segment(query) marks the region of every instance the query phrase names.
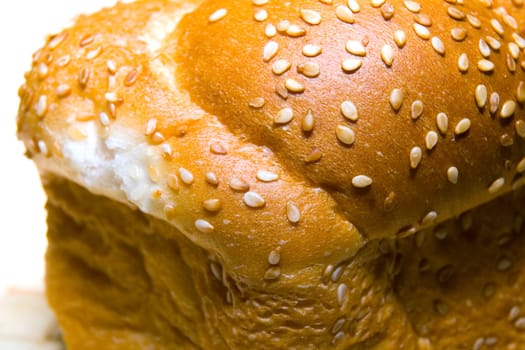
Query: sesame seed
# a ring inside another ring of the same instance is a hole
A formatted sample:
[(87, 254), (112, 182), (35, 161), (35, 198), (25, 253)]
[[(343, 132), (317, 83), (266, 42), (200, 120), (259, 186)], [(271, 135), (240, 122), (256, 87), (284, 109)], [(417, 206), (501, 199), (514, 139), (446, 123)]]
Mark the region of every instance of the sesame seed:
[(313, 115), (313, 112), (309, 109), (306, 114), (302, 120), (301, 125), (302, 130), (305, 132), (310, 132), (313, 130), (315, 122)]
[(264, 47), (263, 52), (263, 60), (266, 62), (270, 61), (277, 53), (278, 49), (279, 49), (279, 45), (277, 42), (273, 41), (269, 41)]
[(312, 44), (308, 44), (304, 46), (303, 45), (302, 51), (303, 55), (307, 57), (313, 57), (317, 56), (322, 53), (322, 49), (321, 46)]
[(478, 45), (479, 50), (482, 56), (486, 58), (487, 58), (490, 56), (491, 50), (487, 43), (484, 39), (480, 39)]
[(268, 38), (272, 38), (273, 37), (277, 34), (277, 30), (275, 26), (272, 24), (270, 23), (266, 25), (265, 30), (265, 34)]
[(466, 29), (462, 28), (454, 28), (452, 29), (451, 30), (451, 35), (453, 39), (454, 40), (459, 42), (464, 40), (467, 36), (468, 32)]
[(512, 100), (508, 100), (503, 103), (500, 113), (500, 117), (504, 119), (508, 118), (514, 115), (517, 106), (516, 102)]
[(151, 143), (155, 145), (158, 145), (164, 142), (165, 141), (165, 137), (164, 136), (161, 132), (157, 131), (153, 133), (150, 138)]
[(473, 345), (472, 350), (480, 350), (481, 348), (484, 344), (485, 339), (482, 337), (478, 337), (475, 341)]
[(390, 20), (394, 15), (395, 10), (393, 5), (388, 3), (385, 3), (381, 8), (381, 13), (384, 19), (386, 20)]
[(415, 22), (425, 26), (428, 27), (432, 26), (432, 21), (431, 17), (425, 14), (416, 14), (414, 17)]
[(206, 182), (211, 185), (213, 186), (217, 186), (219, 184), (218, 179), (215, 173), (211, 172), (206, 172), (205, 177)]
[(515, 122), (515, 128), (518, 135), (520, 137), (525, 139), (525, 121), (524, 121), (520, 119)]
[(49, 155), (49, 151), (46, 142), (42, 140), (38, 140), (37, 145), (38, 150), (39, 150), (42, 155), (47, 156)]
[(249, 190), (250, 188), (249, 184), (240, 178), (234, 177), (232, 178), (231, 179), (229, 185), (232, 190), (239, 192), (245, 192)]
[(347, 4), (350, 9), (353, 13), (357, 13), (359, 12), (361, 8), (357, 0), (347, 0)]
[(202, 233), (212, 233), (214, 230), (215, 229), (213, 225), (211, 225), (208, 221), (201, 219), (197, 219), (194, 224), (197, 229), (198, 230)]
[(336, 7), (335, 13), (337, 18), (343, 22), (351, 24), (355, 22), (354, 14), (352, 12), (348, 7), (341, 5), (340, 5)]
[(116, 94), (118, 93), (112, 92), (108, 92), (104, 94), (104, 96), (107, 102), (113, 103), (117, 103), (122, 102), (122, 99)]
[(524, 38), (518, 34), (513, 32), (512, 37), (520, 49), (525, 49), (525, 38)]
[(288, 26), (288, 27), (286, 30), (286, 34), (291, 37), (300, 37), (306, 35), (306, 30), (298, 25), (292, 24)]
[(503, 36), (504, 32), (504, 29), (502, 24), (496, 19), (491, 19), (490, 23), (491, 25), (491, 26), (498, 35)]
[(521, 312), (520, 307), (516, 305), (515, 305), (510, 309), (509, 313), (508, 318), (509, 321), (513, 321), (518, 318)]
[(410, 11), (414, 13), (418, 13), (421, 9), (421, 5), (418, 2), (407, 0), (405, 1), (404, 2), (404, 6)]
[(271, 182), (275, 181), (279, 179), (279, 175), (269, 171), (261, 170), (257, 172), (256, 177), (259, 180), (263, 182)]
[(331, 330), (331, 333), (334, 334), (338, 333), (343, 327), (346, 321), (346, 319), (344, 318), (340, 318), (338, 319), (337, 319), (333, 326)]
[(227, 13), (227, 9), (221, 8), (212, 13), (209, 17), (208, 20), (210, 23), (213, 23), (218, 21), (225, 17)]
[(397, 89), (393, 89), (390, 95), (389, 101), (391, 106), (393, 110), (397, 112), (401, 107), (403, 103), (404, 98), (404, 94), (402, 90), (395, 88)]
[(497, 264), (497, 269), (500, 271), (505, 271), (509, 269), (512, 265), (512, 263), (509, 258), (504, 257), (502, 258), (500, 258)]
[(342, 306), (346, 300), (347, 299), (348, 289), (347, 285), (343, 283), (342, 283), (337, 286), (337, 300), (339, 305)]
[(381, 50), (381, 57), (386, 66), (390, 67), (392, 64), (394, 60), (394, 49), (389, 45), (384, 45)]
[(481, 23), (480, 19), (470, 14), (468, 14), (467, 13), (466, 18), (469, 24), (473, 27), (477, 29), (481, 28)]
[(105, 126), (109, 126), (110, 124), (110, 119), (107, 113), (103, 112), (102, 111), (99, 115), (99, 119), (102, 125)]
[(343, 59), (342, 65), (341, 65), (344, 72), (348, 73), (352, 73), (358, 70), (362, 65), (362, 61), (357, 59), (345, 59), (344, 61)]
[(457, 184), (459, 175), (459, 172), (457, 168), (453, 166), (452, 166), (447, 169), (447, 177), (449, 182), (453, 184)]
[(478, 108), (483, 108), (486, 106), (488, 99), (488, 92), (486, 86), (482, 84), (478, 84), (475, 90), (475, 98)]
[(156, 132), (157, 126), (157, 119), (153, 118), (151, 119), (149, 119), (146, 126), (146, 130), (145, 134), (146, 136), (150, 136)]
[(311, 25), (317, 25), (321, 22), (322, 18), (320, 14), (317, 12), (313, 10), (307, 9), (302, 9), (300, 12), (300, 17), (307, 23)]
[(431, 42), (431, 44), (433, 48), (438, 54), (443, 55), (445, 54), (445, 48), (444, 44), (440, 38), (436, 37), (432, 37)]
[(284, 59), (278, 59), (280, 60), (276, 60), (272, 65), (272, 72), (277, 75), (281, 75), (287, 71), (288, 71), (291, 66), (291, 64), (288, 60)]
[(362, 175), (357, 175), (352, 178), (352, 185), (357, 188), (365, 188), (371, 186), (371, 185), (373, 182), (372, 178), (368, 177), (370, 176)]
[(346, 43), (345, 47), (348, 52), (354, 55), (359, 56), (365, 56), (366, 54), (366, 50), (364, 46), (361, 41), (353, 40), (348, 40)]
[(495, 114), (499, 108), (500, 98), (499, 94), (495, 92), (493, 92), (490, 97), (489, 100), (489, 110), (491, 114)]
[(302, 74), (307, 77), (312, 78), (316, 77), (320, 74), (320, 70), (319, 66), (317, 62), (309, 61), (308, 62), (299, 64), (297, 68), (298, 73)]
[(257, 98), (252, 99), (248, 104), (251, 108), (258, 109), (262, 108), (265, 104), (265, 99), (261, 97), (257, 97)]
[(438, 139), (438, 134), (434, 131), (428, 131), (425, 137), (425, 142), (427, 150), (431, 150), (437, 145)]
[(220, 265), (215, 262), (211, 262), (210, 265), (210, 269), (213, 275), (217, 280), (221, 281), (222, 279), (222, 273)]
[(44, 63), (40, 63), (38, 66), (38, 71), (37, 69), (39, 79), (43, 80), (44, 79), (47, 77), (49, 71), (48, 66)]
[(339, 124), (336, 128), (336, 133), (337, 139), (341, 142), (346, 145), (352, 145), (355, 141), (355, 135), (354, 131), (350, 128), (346, 126), (340, 125)]
[(344, 271), (344, 265), (339, 265), (338, 267), (334, 269), (331, 275), (330, 279), (335, 283), (339, 280), (342, 275)]
[(485, 59), (481, 59), (480, 61), (479, 59), (477, 66), (480, 71), (485, 73), (489, 73), (493, 71), (495, 67), (494, 63), (492, 61)]
[(284, 86), (284, 85), (279, 83), (275, 86), (275, 90), (276, 94), (284, 100), (286, 100), (287, 99), (289, 95), (288, 91)]
[(215, 212), (219, 211), (222, 207), (222, 202), (218, 199), (207, 199), (202, 202), (202, 205), (204, 209), (210, 212)]
[(263, 6), (267, 4), (268, 4), (269, 0), (252, 0), (253, 5), (258, 6)]
[(488, 44), (493, 50), (498, 51), (501, 49), (501, 42), (497, 39), (491, 36), (487, 36), (486, 39), (486, 40)]
[(52, 50), (54, 49), (63, 42), (63, 40), (67, 37), (68, 33), (66, 32), (61, 32), (61, 33), (50, 37), (48, 42), (47, 47)]
[(411, 118), (414, 120), (418, 119), (423, 114), (424, 106), (423, 102), (421, 100), (417, 100), (413, 102), (411, 106)]
[(88, 34), (84, 36), (79, 43), (79, 46), (82, 47), (86, 46), (90, 44), (94, 41), (94, 36), (92, 34)]
[(525, 173), (525, 157), (519, 161), (519, 162), (516, 167), (516, 171), (521, 174), (521, 173)]
[(518, 329), (521, 330), (525, 330), (525, 317), (520, 317), (514, 322), (514, 326)]
[(293, 118), (294, 114), (292, 109), (288, 107), (281, 109), (277, 114), (273, 120), (275, 124), (286, 124), (290, 122)]
[(254, 19), (259, 22), (261, 22), (265, 21), (268, 17), (268, 12), (264, 9), (257, 9), (254, 13)]
[(371, 0), (371, 3), (372, 7), (378, 8), (384, 4), (386, 0)]
[(437, 279), (439, 283), (445, 283), (449, 281), (454, 273), (454, 266), (450, 264), (446, 264), (437, 271)]
[(414, 23), (413, 26), (414, 32), (415, 30), (416, 35), (422, 39), (427, 40), (430, 38), (430, 32), (428, 28), (417, 23)]
[(507, 67), (510, 72), (515, 72), (516, 70), (516, 62), (511, 56), (508, 52), (506, 55), (506, 63)]
[(402, 30), (398, 30), (394, 32), (394, 40), (399, 48), (400, 48), (404, 47), (407, 41), (407, 37), (405, 32)]
[(324, 4), (331, 5), (333, 4), (333, 0), (319, 0), (320, 2)]
[(357, 121), (358, 117), (358, 113), (357, 108), (353, 102), (346, 100), (348, 101), (344, 101), (341, 105), (341, 111), (344, 117), (349, 120), (353, 121)]
[(41, 95), (38, 100), (35, 106), (35, 111), (36, 115), (40, 118), (43, 118), (45, 115), (47, 111), (47, 96), (45, 95)]
[(249, 207), (254, 208), (260, 208), (264, 206), (266, 202), (262, 196), (256, 192), (252, 191), (249, 191), (244, 194), (243, 199), (244, 203)]
[(264, 279), (267, 280), (275, 280), (279, 278), (280, 274), (280, 268), (276, 266), (273, 266), (266, 270), (264, 274)]
[(128, 87), (132, 86), (137, 80), (139, 71), (135, 68), (132, 68), (128, 73), (125, 78), (124, 81), (124, 85)]
[(469, 62), (468, 57), (466, 53), (463, 53), (459, 56), (458, 61), (458, 68), (460, 72), (467, 72), (469, 68)]
[(515, 43), (511, 42), (509, 43), (508, 44), (508, 49), (513, 59), (517, 60), (519, 58), (520, 50), (519, 46)]
[(179, 169), (179, 174), (182, 182), (186, 184), (186, 185), (190, 185), (193, 183), (194, 179), (194, 177), (192, 173), (188, 170), (182, 167), (180, 168)]
[(290, 78), (285, 80), (285, 86), (288, 91), (294, 93), (301, 93), (305, 91), (305, 88), (303, 84), (295, 79)]
[(452, 18), (460, 21), (465, 19), (466, 17), (465, 13), (460, 10), (456, 7), (450, 6), (447, 10), (448, 15)]
[(116, 73), (118, 68), (116, 62), (113, 60), (107, 60), (106, 64), (109, 72), (110, 74), (114, 74)]
[(422, 159), (422, 152), (421, 148), (416, 146), (417, 147), (413, 147), (410, 152), (410, 166), (412, 169), (416, 169), (419, 165)]
[(280, 253), (277, 251), (274, 250), (270, 252), (267, 259), (269, 264), (272, 265), (278, 265), (280, 261)]
[(494, 295), (496, 291), (496, 285), (493, 283), (488, 283), (484, 285), (482, 292), (485, 297), (488, 298)]
[[(506, 13), (504, 13), (502, 18), (504, 23), (515, 30), (518, 29), (518, 24), (515, 18), (512, 16)], [(523, 0), (518, 0), (522, 2), (521, 7), (523, 4)]]
[(290, 223), (294, 224), (299, 222), (301, 218), (301, 213), (297, 205), (291, 202), (288, 202), (286, 206), (286, 214), (288, 219)]
[(87, 60), (91, 60), (99, 56), (102, 51), (102, 47), (101, 46), (97, 46), (95, 49), (91, 50), (86, 53), (86, 58)]
[(225, 155), (227, 154), (227, 150), (226, 149), (222, 144), (218, 143), (215, 142), (210, 145), (210, 149), (211, 153), (218, 155)]
[(64, 97), (65, 97), (70, 94), (71, 90), (71, 87), (67, 84), (61, 84), (57, 87), (56, 92), (56, 93), (59, 98)]
[(471, 122), (469, 118), (463, 118), (457, 123), (455, 129), (455, 133), (456, 135), (460, 135), (465, 133), (469, 130), (471, 126)]
[(344, 338), (345, 334), (343, 331), (340, 331), (336, 333), (332, 339), (331, 343), (334, 345), (338, 343)]
[(513, 145), (514, 144), (514, 140), (512, 136), (507, 133), (501, 134), (499, 140), (501, 145), (504, 147), (509, 147)]
[(309, 154), (305, 157), (304, 161), (307, 163), (314, 163), (318, 161), (322, 158), (322, 154), (321, 150), (318, 147), (314, 147)]
[(505, 183), (505, 179), (502, 177), (500, 177), (492, 182), (489, 187), (487, 191), (491, 194), (493, 194), (501, 190), (503, 187)]
[(86, 132), (76, 125), (73, 125), (69, 127), (67, 131), (68, 135), (71, 139), (75, 141), (79, 141), (83, 140), (87, 138), (87, 136)]

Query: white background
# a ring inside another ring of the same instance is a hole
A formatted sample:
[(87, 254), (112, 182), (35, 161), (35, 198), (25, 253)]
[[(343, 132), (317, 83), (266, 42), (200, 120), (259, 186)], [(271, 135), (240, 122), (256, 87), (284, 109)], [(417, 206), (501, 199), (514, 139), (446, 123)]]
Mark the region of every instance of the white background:
[(30, 67), (32, 53), (43, 45), (46, 35), (57, 32), (64, 27), (70, 24), (75, 15), (79, 13), (92, 12), (101, 7), (112, 4), (114, 0), (17, 0), (9, 2), (0, 12), (0, 162), (0, 296), (9, 288), (35, 289), (42, 290), (42, 283), (44, 267), (43, 259), (46, 241), (45, 213), (44, 209), (45, 199), (34, 164), (23, 156), (24, 147), (16, 138), (16, 117), (19, 100), (17, 94), (18, 87), (23, 83), (23, 75)]

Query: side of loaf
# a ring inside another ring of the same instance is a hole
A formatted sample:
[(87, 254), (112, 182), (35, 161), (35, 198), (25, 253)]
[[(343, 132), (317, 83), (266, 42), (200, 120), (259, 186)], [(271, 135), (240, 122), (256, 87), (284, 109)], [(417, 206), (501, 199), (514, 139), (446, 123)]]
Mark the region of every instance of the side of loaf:
[(515, 350), (525, 346), (524, 254), (525, 112), (525, 9), (516, 1), (306, 1), (146, 0), (119, 4), (91, 15), (79, 16), (72, 27), (49, 37), (44, 47), (34, 54), (33, 64), (19, 93), (18, 133), (39, 170), (48, 199), (47, 295), (60, 323), (68, 349), (325, 349), (432, 349), (498, 347)]

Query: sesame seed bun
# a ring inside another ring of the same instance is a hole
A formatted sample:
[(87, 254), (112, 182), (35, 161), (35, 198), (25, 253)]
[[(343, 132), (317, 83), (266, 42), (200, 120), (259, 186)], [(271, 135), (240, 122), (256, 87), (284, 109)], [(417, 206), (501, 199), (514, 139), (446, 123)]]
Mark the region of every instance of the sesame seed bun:
[[(454, 325), (435, 315), (427, 319), (425, 311), (444, 314), (442, 304), (427, 311), (429, 299), (452, 307), (449, 298), (474, 295), (474, 287), (444, 288), (419, 274), (418, 266), (424, 258), (436, 272), (449, 257), (454, 267), (467, 262), (461, 252), (467, 245), (456, 228), (458, 217), (471, 210), (474, 230), (489, 241), (485, 226), (501, 231), (523, 214), (523, 186), (525, 169), (525, 12), (520, 1), (349, 1), (171, 1), (149, 0), (115, 5), (90, 16), (79, 16), (72, 27), (49, 37), (44, 47), (34, 54), (32, 66), (19, 93), (18, 134), (38, 168), (49, 199), (48, 291), (69, 346), (76, 349), (89, 340), (95, 348), (118, 336), (123, 349), (158, 344), (162, 347), (239, 348), (444, 348), (488, 338), (467, 330), (463, 337), (442, 337)], [(505, 254), (475, 238), (472, 262), (504, 259), (519, 263), (520, 247)], [(446, 246), (439, 239), (416, 251), (410, 242), (441, 227), (451, 227)], [(507, 286), (504, 290), (505, 307), (523, 302), (516, 294), (522, 282), (508, 282), (502, 274), (490, 278)], [(525, 346), (521, 325), (500, 324), (506, 342)], [(458, 269), (464, 275), (478, 272), (480, 276), (494, 266), (487, 263)], [(458, 306), (454, 308), (467, 325), (483, 318)], [(91, 306), (93, 313), (85, 320), (75, 299)], [(137, 310), (143, 297), (147, 310)], [(111, 331), (112, 321), (123, 331)], [(524, 235), (521, 223), (515, 236)], [(498, 318), (487, 311), (481, 316)], [(485, 217), (492, 212), (493, 225)]]

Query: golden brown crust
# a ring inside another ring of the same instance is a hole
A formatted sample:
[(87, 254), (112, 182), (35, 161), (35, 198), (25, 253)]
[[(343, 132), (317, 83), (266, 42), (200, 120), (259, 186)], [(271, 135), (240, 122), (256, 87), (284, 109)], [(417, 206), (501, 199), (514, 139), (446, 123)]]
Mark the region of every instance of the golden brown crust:
[[(415, 253), (410, 242), (437, 224), (454, 227), (453, 218), (470, 209), (481, 221), (479, 231), (486, 237), (487, 213), (495, 212), (494, 229), (507, 228), (509, 220), (505, 207), (522, 214), (523, 196), (509, 200), (525, 181), (525, 66), (522, 7), (519, 3), (378, 1), (366, 3), (297, 0), (285, 2), (147, 0), (117, 5), (93, 15), (79, 17), (74, 26), (50, 38), (37, 54), (20, 90), (19, 135), (40, 170), (50, 196), (50, 239), (48, 285), (68, 342), (80, 348), (92, 336), (92, 348), (122, 326), (125, 349), (155, 343), (161, 349), (171, 342), (202, 348), (337, 347), (348, 349), (450, 346), (477, 340), (468, 325), (471, 319), (488, 329), (482, 318), (495, 319), (507, 343), (523, 341), (512, 326), (494, 313), (521, 301), (516, 292), (522, 285), (520, 274), (510, 283), (505, 275), (489, 275), (504, 286), (505, 303), (478, 314), (455, 304), (458, 322), (465, 325), (464, 338), (443, 336), (452, 326), (438, 317), (425, 315), (430, 299), (459, 298), (454, 289), (445, 291), (415, 270), (423, 257), (442, 265), (450, 249), (455, 264), (465, 262), (459, 254), (469, 245), (460, 239), (447, 246), (438, 241)], [(156, 256), (165, 244), (185, 245), (193, 258), (173, 263), (181, 268), (193, 261), (190, 275), (197, 280), (147, 289), (151, 279), (174, 278), (166, 269), (170, 255)], [(152, 291), (168, 294), (170, 290), (195, 308), (188, 314), (152, 300), (152, 311), (140, 310), (129, 320), (118, 316)], [(481, 245), (464, 274), (485, 273), (489, 267), (476, 262), (500, 258), (501, 251)], [(81, 323), (76, 297), (97, 310), (85, 321), (99, 328), (100, 339)], [(136, 227), (132, 237), (119, 237), (129, 219)], [(68, 235), (87, 224), (86, 234), (72, 238)], [(83, 278), (64, 279), (74, 266)], [(113, 212), (123, 212), (123, 222), (111, 223)], [(98, 250), (97, 240), (108, 239), (107, 252)], [(108, 312), (107, 297), (122, 301)], [(461, 296), (471, 297), (474, 289), (459, 287)], [(485, 208), (473, 208), (504, 195)], [(137, 283), (136, 295), (125, 293)], [(221, 274), (219, 281), (210, 282), (208, 277)], [(519, 245), (508, 256), (519, 256)], [(84, 290), (84, 280), (95, 284)], [(179, 330), (168, 336), (170, 326)], [(147, 250), (150, 262), (142, 261)]]
[(70, 181), (54, 176), (45, 176), (44, 183), (49, 199), (48, 205), (49, 247), (46, 257), (47, 268), (46, 282), (49, 301), (58, 316), (66, 342), (71, 349), (142, 349), (152, 347), (156, 349), (316, 349), (334, 348), (347, 349), (395, 348), (401, 343), (410, 349), (415, 347), (415, 335), (403, 309), (391, 289), (385, 260), (375, 261), (378, 254), (375, 245), (363, 250), (356, 259), (333, 266), (314, 266), (288, 277), (289, 283), (262, 286), (234, 278), (218, 257), (195, 245), (170, 224), (103, 197), (96, 196)]
[[(385, 20), (383, 7), (362, 4), (359, 12), (352, 15), (355, 24), (345, 23), (337, 17), (337, 4), (327, 5), (317, 1), (294, 1), (256, 6), (247, 1), (234, 5), (228, 1), (206, 1), (182, 21), (176, 35), (178, 39), (172, 54), (179, 60), (177, 77), (199, 105), (214, 114), (236, 134), (245, 136), (255, 143), (271, 147), (290, 173), (305, 177), (331, 194), (349, 219), (366, 235), (373, 237), (389, 236), (411, 227), (418, 228), (428, 213), (437, 214), (436, 221), (441, 221), (492, 198), (487, 190), (495, 179), (503, 177), (506, 182), (500, 192), (509, 191), (515, 172), (514, 168), (525, 152), (523, 138), (516, 134), (515, 123), (524, 118), (523, 105), (517, 104), (516, 90), (525, 77), (519, 60), (509, 59), (509, 44), (515, 45), (512, 35), (516, 30), (505, 23), (496, 11), (470, 2), (457, 6), (440, 0), (405, 6), (404, 1), (388, 1), (395, 11), (392, 18)], [(476, 106), (475, 91), (479, 85), (498, 101), (492, 114), (489, 102)], [(353, 129), (355, 140), (351, 146), (345, 145), (335, 136), (340, 125)], [(393, 89), (400, 89), (404, 95), (402, 107), (395, 111), (388, 102)], [(357, 120), (342, 117), (341, 104), (350, 100), (357, 109)], [(373, 180), (372, 186), (357, 190), (351, 180), (358, 175), (366, 175)], [(302, 132), (302, 120), (309, 110), (313, 113), (315, 125), (310, 133)], [(295, 117), (288, 124), (274, 121), (283, 108), (291, 108)], [(439, 112), (448, 115), (448, 130), (442, 134), (435, 122)], [(302, 65), (317, 64), (320, 74), (313, 77), (300, 73)], [(465, 117), (472, 124), (466, 133), (460, 135), (453, 131)], [(462, 74), (458, 67), (458, 58), (465, 53), (469, 61), (468, 71)], [(507, 107), (517, 105), (511, 119), (501, 119), (502, 106), (506, 103)], [(458, 183), (452, 184), (446, 176), (450, 166), (459, 169)], [(406, 34), (406, 43), (401, 48), (395, 43), (394, 33), (399, 29)], [(306, 45), (319, 45), (319, 56), (309, 58), (304, 52)], [(323, 158), (316, 162), (304, 162), (313, 149), (320, 149)], [(228, 11), (222, 19), (211, 23), (208, 17), (220, 8)], [(353, 60), (360, 66), (351, 72), (341, 67), (344, 60)], [(275, 36), (266, 36), (265, 31), (270, 23), (278, 28)], [(267, 11), (267, 20), (259, 21), (253, 16), (259, 11)], [(451, 32), (465, 30), (466, 38), (454, 39)], [(262, 108), (252, 108), (249, 103), (258, 99), (265, 102)], [(304, 19), (304, 11), (314, 11), (316, 21)], [(276, 74), (274, 65), (289, 67), (283, 74)], [(482, 65), (495, 66), (486, 73)], [(264, 47), (271, 53), (264, 60)], [(274, 43), (276, 48), (274, 56), (271, 50)], [(295, 87), (290, 79), (300, 82)]]

